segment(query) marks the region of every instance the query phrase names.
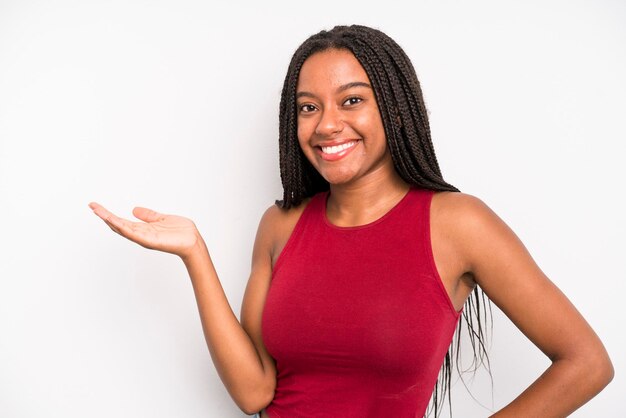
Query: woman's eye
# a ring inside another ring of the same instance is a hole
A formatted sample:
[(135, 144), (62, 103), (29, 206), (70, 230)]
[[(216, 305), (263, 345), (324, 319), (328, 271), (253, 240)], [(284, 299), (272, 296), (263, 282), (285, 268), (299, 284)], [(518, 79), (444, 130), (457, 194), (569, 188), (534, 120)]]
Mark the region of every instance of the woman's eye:
[(356, 97), (349, 97), (344, 103), (344, 105), (354, 105), (359, 103), (362, 102), (362, 98)]
[(315, 106), (314, 106), (310, 104), (304, 104), (299, 107), (300, 112), (305, 113), (311, 112), (315, 110), (316, 109)]

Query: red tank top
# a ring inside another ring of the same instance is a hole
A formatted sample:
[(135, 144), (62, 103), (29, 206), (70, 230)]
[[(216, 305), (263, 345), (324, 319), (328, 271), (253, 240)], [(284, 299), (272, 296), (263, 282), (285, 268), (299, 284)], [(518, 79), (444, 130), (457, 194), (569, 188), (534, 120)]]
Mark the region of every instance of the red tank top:
[(432, 191), (411, 189), (397, 205), (377, 221), (357, 227), (336, 227), (326, 219), (327, 192), (315, 195), (304, 210), (276, 263), (262, 318), (263, 340), (277, 367), (277, 384), (274, 399), (266, 410), (271, 418), (373, 417), (423, 417), (446, 352), (450, 344), (460, 314), (454, 308), (436, 270), (431, 248), (429, 218)]

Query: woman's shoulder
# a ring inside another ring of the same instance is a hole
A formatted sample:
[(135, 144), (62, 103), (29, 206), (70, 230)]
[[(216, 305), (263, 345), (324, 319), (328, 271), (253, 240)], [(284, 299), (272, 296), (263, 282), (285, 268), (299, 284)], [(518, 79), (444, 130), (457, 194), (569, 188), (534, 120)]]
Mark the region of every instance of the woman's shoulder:
[(474, 195), (458, 192), (435, 192), (432, 199), (430, 212), (431, 216), (431, 228), (435, 228), (446, 231), (448, 235), (467, 237), (475, 237), (502, 224), (502, 221), (488, 205), (482, 200)]
[(489, 207), (479, 198), (470, 194), (460, 192), (438, 191), (433, 194), (431, 206), (431, 213), (437, 214), (441, 216), (460, 218), (465, 221), (479, 217), (489, 216), (489, 212), (493, 213)]
[(474, 276), (505, 254), (511, 254), (510, 249), (517, 245), (518, 241), (513, 231), (479, 198), (469, 194), (457, 192), (437, 192), (433, 195), (430, 213), (431, 217), (430, 228), (434, 254), (443, 254), (442, 259), (453, 260), (459, 266), (459, 271), (470, 272)]
[(312, 198), (307, 198), (298, 205), (287, 209), (279, 207), (277, 204), (272, 205), (266, 209), (261, 219), (257, 235), (257, 239), (263, 242), (268, 250), (272, 261), (272, 267), (277, 259), (277, 258), (286, 244), (301, 216)]
[(287, 227), (292, 224), (295, 225), (311, 199), (312, 198), (307, 198), (297, 206), (289, 208), (283, 208), (276, 204), (272, 205), (266, 209), (261, 219), (261, 224), (267, 224), (267, 226), (274, 229)]

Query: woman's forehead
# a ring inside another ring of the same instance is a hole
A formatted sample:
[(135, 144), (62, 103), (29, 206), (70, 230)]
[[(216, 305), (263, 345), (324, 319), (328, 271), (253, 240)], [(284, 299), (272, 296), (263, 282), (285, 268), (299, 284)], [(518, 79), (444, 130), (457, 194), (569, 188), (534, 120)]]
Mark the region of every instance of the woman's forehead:
[(301, 69), (298, 80), (297, 91), (315, 89), (336, 89), (348, 83), (359, 82), (369, 83), (369, 79), (365, 71), (357, 59), (350, 51), (343, 49), (329, 49), (315, 53), (306, 59)]

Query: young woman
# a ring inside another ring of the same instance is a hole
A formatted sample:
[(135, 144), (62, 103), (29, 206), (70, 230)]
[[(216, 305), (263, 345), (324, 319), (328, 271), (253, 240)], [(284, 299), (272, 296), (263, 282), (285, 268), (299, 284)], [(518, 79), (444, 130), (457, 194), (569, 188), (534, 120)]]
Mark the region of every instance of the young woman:
[(284, 84), (280, 107), (280, 157), (284, 197), (261, 218), (253, 252), (252, 268), (239, 321), (228, 304), (203, 239), (191, 220), (138, 207), (132, 212), (142, 223), (119, 218), (94, 202), (89, 206), (117, 233), (145, 247), (175, 254), (183, 258), (192, 282), (208, 347), (219, 375), (235, 402), (244, 412), (274, 418), (321, 417), (417, 417), (425, 413), (463, 306), (478, 286), (553, 363), (529, 388), (493, 416), (502, 417), (556, 417), (568, 415), (595, 395), (613, 378), (613, 368), (601, 341), (575, 308), (541, 271), (514, 233), (480, 199), (460, 192), (442, 179), (432, 145), (426, 111), (415, 71), (401, 48), (381, 31), (361, 26), (339, 27), (313, 35), (301, 45), (292, 58)]

